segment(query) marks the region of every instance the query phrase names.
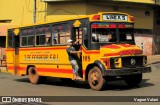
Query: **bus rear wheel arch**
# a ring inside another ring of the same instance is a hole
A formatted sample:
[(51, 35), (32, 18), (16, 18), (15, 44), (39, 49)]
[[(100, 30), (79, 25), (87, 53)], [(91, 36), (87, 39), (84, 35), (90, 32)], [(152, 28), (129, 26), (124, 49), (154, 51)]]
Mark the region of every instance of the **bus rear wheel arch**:
[(106, 81), (103, 77), (101, 70), (96, 66), (95, 66), (91, 69), (90, 70), (88, 74), (88, 82), (92, 90), (97, 90), (97, 91), (105, 89), (106, 85)]
[(47, 77), (43, 76), (39, 76), (38, 73), (37, 69), (35, 68), (37, 67), (31, 66), (33, 67), (29, 67), (28, 72), (29, 77), (29, 81), (33, 84), (45, 83), (47, 79)]

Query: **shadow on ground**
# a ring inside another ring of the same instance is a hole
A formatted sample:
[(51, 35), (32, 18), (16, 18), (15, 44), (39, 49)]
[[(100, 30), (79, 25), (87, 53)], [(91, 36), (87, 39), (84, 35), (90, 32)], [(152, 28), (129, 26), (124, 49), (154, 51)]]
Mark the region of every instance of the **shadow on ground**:
[[(46, 83), (42, 83), (46, 85), (57, 86), (70, 87), (77, 88), (86, 89), (90, 89), (90, 87), (88, 83), (86, 82), (77, 81), (73, 81), (68, 79), (64, 79), (54, 78), (48, 77)], [(137, 88), (141, 88), (153, 86), (155, 85), (146, 81), (150, 80), (148, 79), (143, 79), (141, 83), (138, 87), (132, 88), (128, 87), (126, 83), (122, 80), (114, 81), (110, 81), (108, 82), (105, 90), (109, 90), (120, 91), (125, 90), (123, 91)], [(28, 78), (24, 78), (20, 79), (15, 79), (15, 81), (22, 82), (30, 83)], [(43, 84), (38, 84), (41, 85)]]
[(124, 83), (126, 82), (122, 80), (116, 81), (112, 81), (107, 84), (106, 90), (110, 90), (119, 91), (131, 90), (132, 89), (141, 88), (153, 86), (155, 85), (151, 83), (146, 82), (150, 79), (143, 79), (139, 86), (132, 88), (126, 85), (128, 84)]

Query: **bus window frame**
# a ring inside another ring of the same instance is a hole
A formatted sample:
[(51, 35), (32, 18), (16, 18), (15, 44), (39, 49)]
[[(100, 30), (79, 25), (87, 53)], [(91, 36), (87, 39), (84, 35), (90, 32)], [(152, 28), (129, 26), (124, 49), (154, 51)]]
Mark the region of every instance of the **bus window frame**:
[[(67, 43), (67, 40), (65, 41), (66, 43), (65, 44), (61, 44), (60, 38), (60, 36), (61, 38), (60, 33), (65, 33), (65, 37), (65, 39), (67, 34), (66, 33), (70, 32), (68, 33), (70, 33), (69, 38), (70, 40), (71, 36), (71, 28), (72, 30), (70, 22), (63, 22), (61, 23), (56, 23), (58, 24), (54, 23), (56, 24), (51, 24), (51, 37), (52, 41), (51, 42), (52, 44), (50, 45), (54, 46), (58, 46), (56, 45), (60, 46), (64, 46), (65, 45), (66, 47)], [(57, 36), (57, 44), (53, 44), (53, 40), (54, 38), (53, 34), (56, 34)], [(62, 26), (62, 32), (59, 31), (58, 26)], [(68, 26), (67, 27), (64, 31), (63, 26), (64, 25)], [(53, 31), (53, 27), (56, 27), (57, 28), (56, 31)], [(69, 29), (68, 27), (69, 25)]]
[[(90, 36), (90, 40), (89, 45), (90, 43), (89, 48), (91, 50), (95, 50), (100, 49), (100, 47), (104, 45), (117, 44), (124, 43), (131, 44), (135, 45), (135, 41), (134, 34), (133, 32), (133, 41), (128, 41), (124, 42), (120, 41), (120, 37), (118, 25), (121, 24), (129, 24), (133, 25), (133, 30), (134, 28), (134, 23), (124, 22), (91, 22), (90, 25), (90, 30), (89, 34), (90, 32), (89, 38)], [(116, 29), (115, 27), (116, 31), (115, 34), (116, 32), (117, 41), (113, 42), (109, 42), (109, 41), (106, 43), (92, 42), (92, 36), (91, 38), (92, 34), (92, 24), (95, 23), (103, 23), (112, 24), (112, 23), (116, 24)], [(93, 46), (97, 46), (98, 47), (93, 47)]]
[[(35, 46), (35, 40), (33, 41), (33, 45), (29, 45), (28, 42), (28, 37), (33, 36), (35, 39), (35, 36), (31, 34), (32, 35), (22, 36), (21, 34), (20, 39), (20, 47), (31, 47)], [(21, 42), (22, 42), (22, 37), (27, 37), (27, 45), (25, 46), (23, 46)]]
[[(52, 40), (52, 33), (51, 24), (45, 24), (41, 25), (33, 26), (34, 28), (34, 33), (35, 39), (34, 42), (35, 40), (35, 45), (36, 47), (45, 46), (51, 46)], [(38, 46), (37, 41), (37, 36), (41, 36), (44, 35), (45, 37), (45, 39), (44, 44), (39, 44)], [(44, 32), (45, 33), (38, 33), (37, 30), (38, 28), (42, 27), (44, 28), (47, 27), (49, 28), (49, 30)], [(50, 38), (49, 36), (50, 40), (49, 38), (50, 42), (46, 44), (46, 39), (47, 37), (46, 36), (49, 32), (50, 36)]]
[[(20, 48), (30, 47), (34, 47), (35, 45), (35, 30), (33, 26), (31, 27), (22, 28), (20, 29), (20, 33), (19, 37), (20, 39), (19, 38), (20, 42)], [(22, 34), (22, 30), (26, 30), (27, 29), (32, 29), (33, 30), (33, 34), (23, 35)], [(33, 36), (34, 38), (34, 40), (33, 45), (28, 45), (28, 36)], [(27, 46), (22, 46), (22, 37), (27, 37)]]
[[(121, 28), (118, 28), (118, 25), (121, 24), (125, 24), (127, 23), (121, 22), (123, 23), (115, 22), (116, 26), (115, 30), (116, 28), (116, 32), (114, 33), (116, 33), (117, 41), (113, 42), (109, 42), (109, 41), (106, 43), (104, 44), (110, 44), (114, 43), (112, 44), (117, 43), (115, 44), (120, 43), (123, 41), (120, 41), (120, 34), (119, 29)], [(91, 33), (90, 31), (90, 36), (91, 44), (94, 43), (101, 43), (99, 42), (92, 42), (92, 36), (91, 38), (92, 33), (92, 29), (91, 25), (94, 23), (108, 23), (106, 24), (115, 23), (113, 22), (92, 22), (90, 25), (91, 28), (90, 29)], [(131, 23), (128, 22), (127, 24), (130, 24), (134, 26), (134, 25), (135, 24)], [(130, 41), (134, 41), (134, 31), (133, 33), (133, 37), (132, 35), (133, 40)], [(126, 42), (128, 42), (127, 40)], [(134, 30), (134, 27), (133, 28)], [(126, 27), (126, 29), (127, 29), (127, 28)]]
[[(118, 35), (117, 29), (117, 25), (118, 26), (116, 22), (115, 23), (113, 22), (108, 22), (102, 21), (104, 22), (92, 22), (90, 25), (90, 42), (91, 44), (96, 43), (101, 43), (99, 42), (93, 42), (92, 40), (92, 36), (91, 38), (92, 34), (92, 24), (96, 23), (100, 23), (113, 24), (113, 23), (116, 24), (116, 28), (113, 29), (117, 30), (115, 31), (116, 37), (118, 37), (117, 35)], [(115, 42), (109, 42), (109, 41), (106, 43), (104, 44), (112, 44), (113, 43), (113, 44), (118, 42), (118, 38), (117, 39)], [(113, 28), (108, 28), (108, 29), (112, 29)]]

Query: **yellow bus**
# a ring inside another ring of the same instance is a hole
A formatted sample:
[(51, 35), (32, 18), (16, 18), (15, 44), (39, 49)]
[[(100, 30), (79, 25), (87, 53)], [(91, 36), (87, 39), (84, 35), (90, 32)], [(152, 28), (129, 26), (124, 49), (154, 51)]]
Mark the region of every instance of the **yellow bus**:
[(119, 12), (101, 12), (96, 14), (88, 15), (77, 18), (55, 21), (48, 23), (30, 25), (28, 26), (16, 27), (8, 29), (8, 34), (6, 40), (6, 52), (7, 68), (8, 72), (14, 75), (25, 76), (27, 74), (31, 83), (36, 84), (46, 80), (46, 77), (53, 77), (64, 78), (73, 80), (73, 76), (72, 67), (68, 59), (68, 56), (66, 51), (67, 43), (68, 38), (74, 40), (72, 41), (80, 40), (75, 50), (80, 50), (83, 52), (78, 55), (78, 64), (80, 68), (79, 74), (83, 79), (83, 81), (88, 81), (88, 82), (92, 90), (100, 90), (106, 88), (106, 82), (113, 79), (118, 78), (122, 78), (126, 82), (128, 86), (134, 87), (139, 85), (142, 80), (142, 73), (151, 72), (151, 68), (146, 66), (147, 62), (147, 57), (142, 54), (142, 49), (135, 45), (134, 36), (134, 17), (128, 14)]

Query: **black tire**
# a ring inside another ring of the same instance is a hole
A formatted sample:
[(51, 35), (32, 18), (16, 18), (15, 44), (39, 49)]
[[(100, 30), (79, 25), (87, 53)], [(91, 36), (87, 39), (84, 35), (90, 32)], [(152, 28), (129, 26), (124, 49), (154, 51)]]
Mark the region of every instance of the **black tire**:
[(134, 75), (130, 75), (124, 76), (124, 79), (128, 86), (131, 87), (136, 87), (141, 83), (142, 79), (142, 74), (132, 74)]
[(88, 81), (90, 86), (92, 90), (97, 90), (97, 91), (105, 89), (106, 85), (106, 82), (102, 75), (101, 70), (97, 67), (95, 67), (89, 71), (88, 76)]
[(35, 67), (31, 67), (28, 69), (29, 79), (32, 84), (34, 84), (45, 83), (47, 79), (47, 77), (43, 76), (39, 76), (36, 68)]

